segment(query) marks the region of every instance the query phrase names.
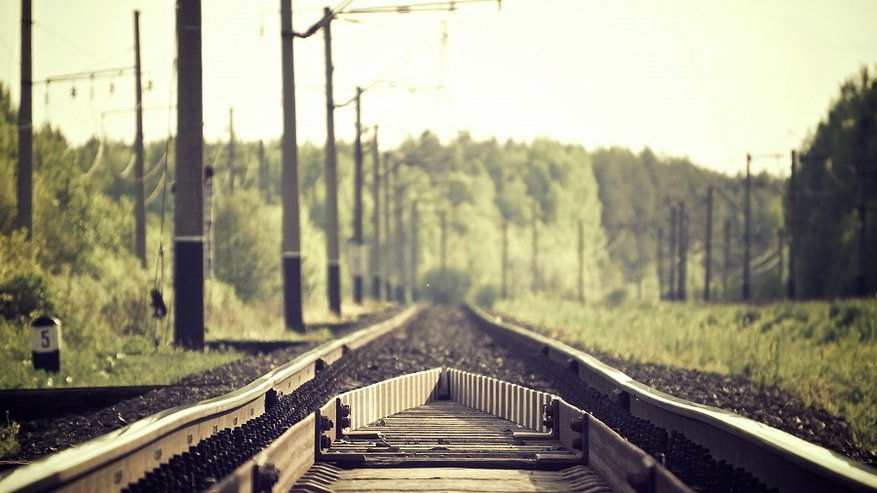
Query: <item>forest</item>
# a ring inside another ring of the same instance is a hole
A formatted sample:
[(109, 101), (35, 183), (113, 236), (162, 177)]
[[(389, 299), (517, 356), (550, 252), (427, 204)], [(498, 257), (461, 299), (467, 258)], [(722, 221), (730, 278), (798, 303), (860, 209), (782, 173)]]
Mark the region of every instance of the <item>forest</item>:
[[(649, 149), (590, 149), (542, 138), (529, 142), (476, 141), (464, 131), (445, 143), (427, 131), (390, 150), (376, 147), (371, 134), (365, 136), (364, 189), (365, 243), (373, 249), (375, 229), (371, 221), (374, 168), (392, 183), (393, 226), (402, 237), (405, 252), (384, 275), (426, 297), (447, 297), (443, 283), (453, 282), (456, 300), (475, 299), (488, 304), (499, 297), (515, 299), (535, 292), (550, 297), (596, 303), (680, 297), (668, 280), (680, 276), (679, 241), (685, 240), (684, 284), (687, 299), (703, 299), (707, 251), (711, 251), (710, 299), (733, 302), (741, 299), (745, 204), (745, 175), (730, 176), (703, 169), (685, 158), (657, 155)], [(133, 254), (133, 153), (130, 143), (92, 140), (75, 147), (57, 130), (46, 125), (34, 133), (35, 184), (33, 241), (15, 229), (16, 203), (17, 116), (7, 88), (0, 87), (0, 284), (4, 319), (11, 323), (39, 311), (54, 310), (82, 316), (97, 314), (116, 330), (153, 334), (147, 294), (152, 286), (170, 290), (174, 155), (172, 138), (146, 145), (147, 269), (140, 268)], [(877, 237), (875, 187), (877, 84), (867, 67), (842, 84), (837, 100), (802, 146), (795, 181), (763, 173), (752, 175), (751, 264), (753, 300), (768, 300), (786, 297), (790, 242), (798, 251), (794, 274), (801, 299), (844, 297), (877, 290), (877, 261), (867, 254), (860, 265), (858, 250), (872, 251)], [(275, 315), (280, 309), (280, 148), (277, 142), (207, 142), (204, 161), (213, 171), (213, 275), (208, 295), (232, 296), (240, 305), (262, 306)], [(324, 305), (325, 280), (323, 147), (306, 142), (299, 147), (303, 244), (303, 281), (307, 307)], [(340, 238), (352, 238), (353, 190), (353, 144), (338, 144)], [(345, 301), (350, 299), (349, 257), (342, 250), (342, 283)], [(670, 219), (684, 208), (684, 219), (678, 231)], [(711, 222), (706, 195), (713, 189)]]

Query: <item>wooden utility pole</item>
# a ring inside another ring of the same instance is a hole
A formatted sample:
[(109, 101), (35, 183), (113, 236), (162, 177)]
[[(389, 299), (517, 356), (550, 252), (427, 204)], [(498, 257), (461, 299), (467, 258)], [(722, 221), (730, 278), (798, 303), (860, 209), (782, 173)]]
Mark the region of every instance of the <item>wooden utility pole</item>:
[(385, 151), (384, 156), (383, 176), (384, 202), (385, 246), (383, 250), (384, 259), (383, 264), (384, 268), (385, 296), (386, 301), (393, 301), (392, 279), (394, 267), (391, 258), (394, 242), (391, 221), (391, 205), (390, 182), (391, 178), (390, 169), (391, 166), (389, 153)]
[(263, 195), (263, 199), (266, 205), (270, 203), (271, 199), (270, 194), (270, 180), (267, 162), (265, 154), (264, 144), (262, 140), (259, 140), (258, 147), (259, 177), (260, 175), (260, 189)]
[(204, 178), (203, 155), (202, 59), (201, 40), (201, 0), (177, 0), (177, 92), (178, 126), (176, 144), (176, 174), (174, 224), (175, 235), (174, 242), (174, 343), (188, 349), (202, 349), (204, 345), (203, 214), (203, 186)]
[(305, 328), (302, 310), (300, 224), (296, 116), (294, 61), (291, 0), (280, 0), (281, 8), (281, 47), (283, 126), (283, 133), (281, 139), (281, 160), (282, 240), (283, 300), (285, 325), (287, 330), (304, 332)]
[(136, 125), (135, 140), (135, 202), (134, 206), (135, 224), (135, 254), (144, 270), (147, 266), (146, 249), (145, 202), (144, 179), (145, 172), (144, 167), (143, 118), (141, 72), (140, 31), (139, 22), (140, 12), (135, 9), (134, 14), (135, 62), (135, 99), (136, 103), (135, 120)]
[(398, 303), (406, 303), (406, 280), (407, 278), (404, 247), (403, 208), (404, 200), (404, 189), (399, 179), (399, 165), (392, 167), (392, 171), (394, 190), (394, 205), (393, 212), (395, 217), (394, 238), (395, 241), (394, 256), (396, 260), (396, 274), (395, 279), (396, 283), (395, 294), (395, 298)]
[(789, 299), (796, 299), (796, 268), (798, 235), (796, 210), (797, 200), (797, 193), (796, 175), (797, 153), (793, 149), (791, 152), (791, 165), (788, 194), (789, 196), (789, 208), (787, 218), (787, 227), (789, 234), (789, 269), (787, 283), (787, 295)]
[(444, 274), (447, 268), (447, 224), (446, 211), (442, 210), (439, 214), (440, 214), (440, 260), (441, 270)]
[(687, 254), (688, 232), (688, 222), (685, 210), (685, 205), (684, 201), (679, 201), (678, 224), (678, 231), (679, 235), (678, 246), (679, 250), (678, 285), (677, 300), (684, 301), (687, 297), (686, 287), (687, 275)]
[(723, 293), (726, 300), (729, 299), (728, 294), (728, 284), (731, 267), (730, 245), (731, 241), (731, 218), (726, 218), (724, 222), (723, 230), (724, 236), (724, 266), (722, 276)]
[(746, 161), (745, 195), (744, 210), (744, 246), (743, 269), (743, 274), (742, 297), (744, 301), (749, 301), (751, 297), (750, 270), (751, 244), (751, 154), (747, 154)]
[(541, 288), (539, 268), (538, 267), (538, 217), (537, 213), (538, 209), (535, 201), (534, 200), (532, 210), (531, 232), (532, 244), (531, 267), (532, 276), (531, 287), (531, 291), (538, 292)]
[(355, 102), (356, 125), (354, 152), (354, 197), (353, 232), (353, 250), (355, 259), (350, 263), (353, 276), (353, 300), (355, 304), (361, 304), (362, 300), (364, 256), (363, 251), (363, 209), (362, 198), (363, 176), (363, 154), (361, 138), (361, 101), (362, 89), (357, 86)]
[(418, 236), (418, 219), (419, 221), (417, 203), (416, 201), (412, 203), (411, 210), (411, 267), (411, 296), (412, 302), (418, 301), (419, 297), (417, 286), (418, 286), (418, 251), (419, 247)]
[(578, 277), (577, 288), (578, 300), (581, 304), (585, 302), (584, 284), (585, 256), (584, 225), (583, 220), (579, 219), (578, 222), (578, 265)]
[(671, 205), (670, 210), (670, 239), (669, 252), (670, 256), (669, 261), (670, 273), (669, 271), (668, 294), (667, 298), (670, 300), (676, 300), (676, 257), (677, 247), (676, 249), (678, 235), (677, 230), (677, 211), (675, 207)]
[[(784, 272), (785, 256), (784, 252), (785, 246), (785, 237), (783, 229), (777, 229), (777, 239), (779, 260), (778, 265), (778, 279), (780, 287), (779, 292), (782, 293), (783, 280)], [(779, 295), (782, 297), (782, 294)]]
[(502, 229), (501, 264), (501, 298), (505, 299), (508, 295), (508, 221), (506, 218), (502, 218), (501, 229)]
[(857, 126), (858, 131), (859, 157), (856, 167), (858, 194), (856, 210), (857, 210), (857, 235), (858, 245), (854, 291), (856, 297), (864, 297), (868, 289), (865, 272), (865, 267), (867, 251), (867, 219), (866, 196), (866, 165), (868, 157), (867, 144), (873, 132), (873, 116), (870, 115), (859, 119)]
[(21, 96), (18, 117), (18, 163), (17, 186), (17, 213), (16, 228), (25, 228), (27, 241), (32, 238), (33, 228), (32, 186), (33, 180), (33, 145), (32, 100), (32, 4), (31, 0), (22, 0), (21, 7)]
[(372, 186), (373, 210), (373, 229), (374, 239), (371, 254), (372, 282), (372, 297), (376, 300), (381, 300), (381, 242), (380, 205), (380, 186), (381, 182), (380, 173), (380, 162), (378, 144), (378, 126), (374, 127), (374, 137), (372, 149), (373, 169), (373, 182)]
[(707, 200), (706, 223), (705, 254), (705, 266), (704, 293), (703, 295), (704, 301), (709, 301), (711, 296), (712, 255), (713, 223), (713, 207), (714, 189), (711, 184), (708, 188)]
[(664, 271), (665, 267), (664, 262), (663, 241), (663, 228), (659, 227), (657, 231), (657, 273), (659, 289), (658, 291), (660, 299), (665, 299), (666, 297), (664, 290)]
[(334, 130), (334, 117), (333, 72), (331, 41), (331, 22), (333, 18), (332, 12), (327, 6), (324, 10), (323, 26), (325, 53), (327, 130), (325, 178), (326, 182), (326, 221), (328, 272), (328, 297), (330, 310), (337, 315), (341, 315), (341, 297), (337, 199), (337, 178), (336, 173), (337, 159)]
[(233, 120), (233, 108), (229, 108), (229, 137), (227, 159), (227, 178), (229, 182), (229, 193), (234, 194), (236, 174), (235, 164), (236, 153)]
[(214, 272), (214, 248), (215, 244), (214, 239), (213, 228), (215, 216), (214, 213), (214, 188), (215, 178), (213, 166), (206, 165), (204, 169), (203, 208), (204, 263), (204, 279), (212, 279)]

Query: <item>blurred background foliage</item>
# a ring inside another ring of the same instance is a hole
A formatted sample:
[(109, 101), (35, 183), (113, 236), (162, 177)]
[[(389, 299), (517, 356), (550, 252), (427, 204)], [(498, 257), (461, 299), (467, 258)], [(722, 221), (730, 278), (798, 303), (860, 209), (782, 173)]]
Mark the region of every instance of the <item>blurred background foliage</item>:
[[(702, 296), (706, 244), (713, 245), (713, 298), (738, 302), (742, 275), (744, 177), (709, 172), (682, 158), (657, 155), (649, 149), (589, 149), (540, 137), (530, 142), (475, 140), (466, 131), (444, 142), (428, 131), (386, 151), (394, 195), (393, 208), (400, 208), (403, 227), (400, 232), (393, 217), (392, 230), (403, 237), (405, 272), (382, 274), (435, 301), (475, 300), (488, 306), (500, 299), (542, 298), (612, 305), (660, 299), (658, 251), (669, 264), (670, 207), (685, 202), (689, 240), (687, 283), (689, 300)], [(6, 344), (23, 344), (24, 322), (38, 312), (50, 312), (64, 318), (66, 340), (73, 345), (121, 348), (123, 336), (139, 337), (157, 347), (168, 342), (169, 320), (152, 320), (148, 290), (160, 286), (168, 306), (173, 306), (171, 285), (174, 148), (172, 139), (146, 144), (147, 270), (133, 257), (133, 154), (130, 142), (91, 140), (75, 147), (49, 125), (34, 132), (34, 223), (32, 243), (14, 229), (16, 206), (17, 115), (7, 88), (0, 86), (0, 319)], [(851, 295), (857, 247), (856, 203), (860, 186), (869, 212), (875, 208), (874, 164), (877, 159), (873, 119), (877, 110), (877, 83), (865, 68), (845, 83), (825, 118), (801, 146), (798, 195), (800, 256), (796, 272), (803, 298), (830, 298)], [(214, 170), (214, 277), (208, 281), (206, 301), (208, 335), (253, 330), (247, 325), (282, 327), (280, 260), (280, 142), (236, 142), (232, 156), (227, 142), (207, 142), (204, 162)], [(753, 294), (758, 301), (783, 298), (788, 241), (784, 237), (788, 211), (788, 179), (760, 172), (753, 177)], [(325, 312), (325, 193), (323, 148), (306, 142), (299, 149), (303, 276), (306, 312)], [(341, 242), (353, 236), (353, 151), (351, 143), (338, 143), (338, 209)], [(373, 165), (367, 134), (364, 168), (365, 242), (371, 247), (375, 233), (371, 222)], [(705, 238), (707, 187), (716, 187), (712, 239)], [(877, 287), (877, 259), (867, 257), (866, 286), (872, 295)], [(877, 233), (876, 214), (868, 213), (866, 248), (873, 252)], [(342, 248), (343, 299), (351, 300), (347, 252)], [(411, 265), (411, 244), (416, 233), (419, 247), (416, 271)], [(726, 266), (722, 227), (727, 222), (731, 232)], [(415, 233), (411, 219), (416, 206), (418, 221)], [(503, 251), (507, 252), (507, 269), (503, 273)], [(658, 245), (659, 227), (665, 244)]]

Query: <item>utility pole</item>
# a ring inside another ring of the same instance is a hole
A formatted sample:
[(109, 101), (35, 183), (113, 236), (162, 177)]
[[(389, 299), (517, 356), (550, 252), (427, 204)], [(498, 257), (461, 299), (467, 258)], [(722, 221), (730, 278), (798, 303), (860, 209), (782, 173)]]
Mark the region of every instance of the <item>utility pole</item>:
[[(785, 243), (784, 238), (784, 232), (782, 229), (778, 229), (777, 232), (778, 254), (779, 255), (778, 270), (778, 279), (780, 287), (779, 293), (782, 293), (783, 278), (784, 272), (784, 265), (785, 261), (784, 256)], [(782, 297), (782, 294), (779, 295)]]
[(353, 250), (355, 259), (350, 263), (353, 276), (353, 300), (355, 304), (362, 304), (363, 272), (363, 212), (362, 197), (363, 175), (362, 171), (363, 165), (363, 154), (361, 138), (361, 102), (362, 88), (356, 87), (356, 108), (356, 127), (354, 151), (354, 187)]
[(678, 219), (679, 245), (679, 262), (678, 275), (679, 273), (677, 299), (680, 301), (685, 301), (687, 297), (686, 287), (687, 275), (687, 254), (688, 232), (688, 222), (685, 210), (685, 202), (680, 200), (679, 205)]
[(262, 140), (259, 140), (258, 147), (258, 156), (260, 179), (260, 188), (263, 194), (263, 199), (266, 205), (270, 203), (271, 199), (270, 194), (270, 180), (267, 162), (265, 154), (264, 144)]
[(285, 326), (287, 330), (305, 332), (302, 309), (300, 224), (298, 177), (298, 167), (294, 62), (291, 0), (280, 0), (281, 8), (281, 48), (283, 123), (283, 133), (281, 139), (281, 161), (282, 241), (283, 298)]
[(16, 228), (25, 228), (27, 240), (31, 240), (33, 231), (32, 185), (33, 181), (33, 145), (32, 100), (32, 4), (31, 0), (22, 0), (21, 29), (21, 96), (18, 117), (18, 138), (17, 215)]
[(578, 300), (581, 304), (585, 302), (584, 285), (584, 273), (585, 265), (584, 267), (585, 254), (584, 227), (583, 220), (579, 219), (578, 222), (578, 281)]
[(229, 134), (227, 170), (228, 175), (227, 175), (229, 183), (229, 193), (232, 194), (234, 193), (236, 173), (235, 166), (235, 154), (236, 152), (235, 145), (233, 119), (233, 108), (229, 108)]
[(501, 298), (504, 299), (508, 297), (508, 286), (507, 282), (508, 272), (508, 220), (503, 216), (501, 226), (502, 231), (501, 262)]
[(373, 185), (372, 189), (373, 205), (373, 228), (374, 240), (371, 253), (372, 278), (372, 297), (376, 300), (381, 300), (381, 242), (380, 205), (380, 164), (378, 144), (378, 126), (374, 127), (374, 137), (372, 149), (373, 169)]
[(534, 199), (532, 210), (532, 221), (531, 225), (532, 233), (532, 260), (531, 264), (532, 278), (531, 291), (538, 292), (541, 288), (539, 276), (540, 276), (538, 266), (538, 227), (537, 206)]
[(391, 254), (394, 243), (392, 233), (392, 227), (390, 219), (391, 215), (390, 172), (390, 157), (388, 152), (384, 152), (384, 156), (383, 179), (384, 197), (384, 209), (385, 239), (385, 248), (383, 248), (383, 264), (384, 268), (385, 296), (386, 301), (393, 301), (392, 283), (393, 271), (394, 268), (391, 261)]
[(797, 193), (796, 174), (797, 154), (795, 150), (791, 150), (791, 166), (789, 182), (789, 207), (787, 219), (787, 227), (789, 234), (789, 269), (787, 283), (787, 294), (788, 298), (794, 300), (796, 297), (796, 278), (797, 242), (798, 236), (796, 211)]
[(412, 236), (411, 241), (411, 296), (412, 302), (417, 302), (419, 297), (417, 288), (418, 284), (418, 251), (419, 247), (418, 242), (418, 219), (419, 221), (417, 203), (416, 201), (412, 203), (411, 210), (411, 232)]
[(675, 207), (671, 205), (670, 210), (671, 219), (670, 220), (670, 246), (669, 251), (670, 257), (669, 259), (670, 267), (668, 289), (668, 300), (676, 300), (676, 290), (675, 286), (676, 282), (676, 244), (678, 236), (677, 231), (677, 211)]
[(201, 0), (177, 0), (177, 92), (178, 126), (176, 144), (176, 176), (174, 222), (174, 288), (175, 292), (174, 343), (187, 349), (202, 350), (204, 345), (203, 214), (203, 185), (204, 179), (203, 156), (202, 56), (201, 45)]
[(658, 292), (659, 294), (659, 299), (665, 299), (666, 297), (664, 291), (664, 271), (665, 267), (664, 263), (663, 246), (663, 228), (659, 227), (657, 231), (657, 260), (658, 264), (657, 269), (657, 273), (659, 288)]
[(730, 247), (731, 239), (731, 218), (726, 217), (723, 228), (724, 238), (724, 266), (722, 275), (723, 293), (726, 300), (729, 299), (728, 294), (728, 287), (729, 275), (731, 267)]
[(341, 298), (337, 198), (337, 179), (336, 175), (337, 159), (335, 144), (334, 121), (333, 70), (331, 43), (331, 22), (333, 18), (332, 12), (327, 6), (324, 10), (323, 27), (325, 50), (327, 130), (325, 177), (326, 183), (326, 210), (328, 277), (328, 297), (330, 310), (337, 315), (341, 315)]
[(864, 297), (867, 292), (867, 286), (865, 272), (865, 266), (867, 251), (867, 215), (866, 202), (866, 176), (865, 169), (868, 157), (867, 148), (867, 143), (873, 131), (873, 116), (860, 118), (857, 125), (860, 157), (856, 169), (858, 190), (857, 211), (858, 229), (857, 227), (858, 247), (854, 291), (856, 297)]
[(208, 165), (204, 167), (203, 217), (204, 255), (204, 279), (212, 279), (214, 271), (214, 236), (213, 232), (214, 218), (214, 192), (215, 174), (212, 166)]
[(745, 195), (744, 212), (744, 246), (743, 269), (743, 274), (742, 297), (744, 301), (749, 301), (751, 297), (750, 270), (751, 242), (751, 154), (747, 154), (746, 161)]
[(396, 282), (395, 297), (397, 302), (402, 303), (406, 303), (406, 291), (405, 286), (407, 277), (406, 268), (404, 246), (403, 210), (404, 198), (404, 189), (399, 179), (399, 165), (392, 167), (394, 191), (394, 207), (393, 211), (395, 216), (395, 251), (394, 255), (396, 259)]
[(446, 271), (447, 267), (447, 226), (446, 211), (442, 210), (440, 213), (440, 262), (442, 274)]
[(144, 178), (145, 173), (144, 166), (143, 118), (141, 72), (140, 32), (139, 23), (140, 12), (135, 9), (134, 14), (135, 62), (135, 98), (136, 104), (135, 119), (136, 123), (135, 144), (135, 202), (134, 206), (135, 222), (135, 254), (144, 269), (147, 267), (146, 248), (145, 203)]
[(704, 301), (709, 301), (711, 296), (712, 255), (713, 223), (713, 209), (714, 189), (712, 185), (708, 186), (707, 202), (705, 252), (705, 269), (704, 292)]

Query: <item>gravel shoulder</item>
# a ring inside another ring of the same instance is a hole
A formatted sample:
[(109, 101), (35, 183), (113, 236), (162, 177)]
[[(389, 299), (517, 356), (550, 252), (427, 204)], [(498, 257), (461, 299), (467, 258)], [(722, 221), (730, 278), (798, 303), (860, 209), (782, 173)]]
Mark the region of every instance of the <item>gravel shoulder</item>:
[[(20, 421), (19, 441), (20, 449), (17, 454), (3, 457), (3, 461), (18, 462), (29, 462), (100, 436), (156, 413), (175, 407), (191, 404), (220, 396), (242, 387), (322, 344), (318, 342), (309, 342), (264, 354), (252, 355), (202, 373), (184, 378), (170, 386), (124, 401), (103, 409), (56, 417)], [(341, 336), (390, 318), (397, 313), (398, 308), (364, 316), (355, 322), (333, 332)]]
[[(339, 380), (337, 390), (344, 390), (376, 382), (397, 375), (441, 366), (452, 367), (475, 372), (567, 397), (578, 391), (575, 382), (568, 383), (537, 354), (521, 354), (481, 332), (462, 310), (428, 306), (406, 329), (384, 337), (374, 348), (363, 352)], [(715, 374), (644, 364), (633, 364), (603, 353), (588, 350), (596, 357), (648, 385), (677, 397), (730, 410), (778, 428), (872, 466), (877, 465), (875, 456), (853, 445), (847, 423), (823, 410), (806, 406), (792, 395), (779, 389), (762, 387), (752, 382)], [(17, 456), (3, 459), (30, 461), (99, 436), (156, 412), (218, 396), (245, 385), (315, 347), (314, 343), (264, 354), (251, 356), (179, 382), (186, 386), (165, 388), (95, 412), (58, 418), (22, 422), (20, 435), (21, 451)], [(367, 326), (393, 314), (386, 313), (365, 319), (345, 329), (345, 333)]]
[[(635, 380), (658, 390), (682, 399), (727, 410), (779, 429), (872, 467), (877, 467), (877, 455), (856, 445), (853, 440), (849, 425), (843, 418), (833, 415), (824, 409), (805, 405), (801, 399), (790, 392), (774, 386), (766, 386), (743, 378), (649, 363), (634, 363), (586, 346), (576, 348), (623, 372)], [(538, 333), (547, 334), (545, 328), (531, 325), (504, 314), (497, 314), (505, 321)]]

